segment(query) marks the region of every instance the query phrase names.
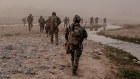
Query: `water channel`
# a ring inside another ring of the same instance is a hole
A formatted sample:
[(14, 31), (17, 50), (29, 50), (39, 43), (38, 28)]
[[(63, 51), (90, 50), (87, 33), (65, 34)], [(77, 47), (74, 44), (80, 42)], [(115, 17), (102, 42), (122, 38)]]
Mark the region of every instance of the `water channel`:
[[(102, 28), (104, 27), (100, 28), (99, 27), (98, 31), (93, 31), (95, 30), (91, 31), (89, 29), (87, 30), (88, 34), (88, 40), (93, 40), (97, 42), (99, 42), (103, 44), (117, 48), (122, 49), (127, 52), (129, 52), (134, 56), (138, 58), (140, 61), (140, 45), (138, 44), (131, 43), (129, 42), (125, 42), (120, 40), (114, 39), (107, 37), (95, 34), (98, 32), (104, 29)], [(109, 29), (113, 29), (122, 28), (120, 26), (112, 25), (107, 25), (106, 27), (107, 31)]]

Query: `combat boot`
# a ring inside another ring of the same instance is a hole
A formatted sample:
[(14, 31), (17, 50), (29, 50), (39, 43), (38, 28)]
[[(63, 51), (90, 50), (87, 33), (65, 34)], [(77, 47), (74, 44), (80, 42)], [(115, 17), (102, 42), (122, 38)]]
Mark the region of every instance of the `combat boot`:
[(77, 74), (76, 70), (74, 69), (76, 68), (73, 68), (72, 73), (73, 76), (76, 76)]

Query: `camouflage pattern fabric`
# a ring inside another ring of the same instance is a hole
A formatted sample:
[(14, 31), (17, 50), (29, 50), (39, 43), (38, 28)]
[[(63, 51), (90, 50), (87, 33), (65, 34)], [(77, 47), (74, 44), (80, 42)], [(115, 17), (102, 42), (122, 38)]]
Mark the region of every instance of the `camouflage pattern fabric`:
[(70, 32), (65, 34), (68, 36), (65, 36), (67, 38), (68, 37), (68, 41), (66, 38), (67, 41), (65, 45), (66, 51), (67, 54), (71, 54), (72, 67), (74, 67), (72, 69), (72, 73), (75, 74), (76, 74), (77, 68), (78, 70), (78, 65), (79, 59), (82, 54), (83, 48), (82, 41), (83, 43), (84, 38), (87, 38), (87, 34), (86, 30), (82, 27), (81, 28), (80, 24), (72, 24), (72, 27), (66, 32)]
[(29, 28), (29, 31), (31, 31), (31, 29), (33, 26), (33, 16), (28, 16), (27, 19), (28, 24)]
[(40, 31), (41, 33), (44, 29), (45, 19), (41, 17), (38, 21), (40, 25)]
[(49, 18), (50, 22), (50, 31), (51, 41), (53, 44), (53, 38), (54, 36), (53, 35), (55, 34), (56, 45), (58, 45), (58, 34), (59, 30), (58, 27), (61, 22), (60, 18), (56, 16), (52, 16)]

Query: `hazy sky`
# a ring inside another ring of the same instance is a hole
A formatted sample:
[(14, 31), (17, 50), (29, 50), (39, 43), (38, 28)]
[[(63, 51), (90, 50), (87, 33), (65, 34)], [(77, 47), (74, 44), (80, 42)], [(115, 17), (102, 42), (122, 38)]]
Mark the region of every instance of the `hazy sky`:
[(104, 17), (111, 17), (132, 18), (140, 18), (140, 0), (0, 0), (0, 17), (20, 17), (26, 16), (30, 13), (31, 13), (36, 16), (40, 16), (41, 15), (46, 16), (50, 15), (52, 11), (58, 12), (57, 13), (58, 15), (63, 16), (67, 16), (65, 15), (71, 16), (75, 16), (73, 15), (78, 14), (85, 17), (95, 16)]

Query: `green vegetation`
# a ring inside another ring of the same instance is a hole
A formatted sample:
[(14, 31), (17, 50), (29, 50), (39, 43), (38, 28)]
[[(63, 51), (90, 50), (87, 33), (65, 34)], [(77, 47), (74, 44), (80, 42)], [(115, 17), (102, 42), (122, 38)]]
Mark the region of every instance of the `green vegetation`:
[(106, 49), (106, 53), (107, 51), (106, 55), (109, 59), (113, 61), (117, 64), (124, 65), (128, 65), (134, 63), (133, 60), (134, 59), (138, 60), (138, 59), (129, 53), (122, 50), (123, 49), (118, 49), (113, 47), (107, 46)]
[(140, 38), (137, 38), (125, 36), (118, 36), (120, 35), (116, 36), (104, 34), (106, 33), (102, 31), (98, 33), (98, 35), (102, 35), (108, 37), (115, 39), (124, 40), (122, 41), (132, 42), (138, 44), (140, 44)]
[(122, 73), (121, 74), (120, 76), (125, 79), (140, 79), (140, 71), (128, 68), (121, 68), (118, 70)]
[[(116, 76), (122, 79), (140, 79), (140, 71), (137, 69), (140, 65), (140, 64), (137, 63), (138, 59), (129, 53), (124, 51), (123, 50), (108, 46), (105, 46), (105, 49), (106, 53), (105, 52), (106, 57), (107, 57), (114, 63), (118, 66), (118, 72)], [(133, 60), (137, 60), (135, 61)]]
[[(117, 35), (117, 36), (106, 34), (106, 32), (105, 31), (101, 31), (96, 34), (101, 35), (115, 39), (124, 40), (122, 41), (132, 42), (138, 44), (140, 44), (140, 38), (135, 37), (123, 36)], [(140, 25), (125, 25), (123, 28), (113, 29), (107, 31), (112, 31), (124, 29), (134, 29), (140, 26)]]

